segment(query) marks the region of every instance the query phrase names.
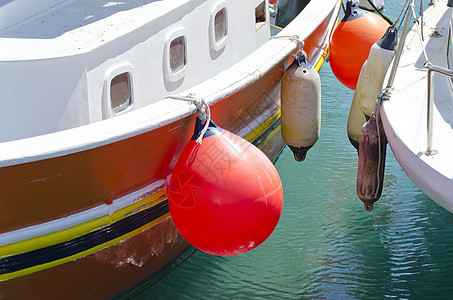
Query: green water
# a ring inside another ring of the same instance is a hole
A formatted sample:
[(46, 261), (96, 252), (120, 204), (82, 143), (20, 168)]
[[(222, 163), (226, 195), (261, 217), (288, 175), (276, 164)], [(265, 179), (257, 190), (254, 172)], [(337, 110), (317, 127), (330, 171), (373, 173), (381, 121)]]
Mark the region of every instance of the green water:
[[(366, 212), (355, 193), (357, 165), (357, 153), (349, 143), (346, 133), (346, 124), (353, 92), (339, 84), (326, 63), (321, 71), (322, 85), (322, 128), (320, 138), (303, 163), (295, 162), (291, 152), (286, 148), (276, 165), (284, 187), (284, 207), (280, 221), (275, 231), (262, 245), (248, 253), (233, 257), (217, 257), (197, 251), (178, 267), (156, 284), (141, 294), (137, 299), (370, 299), (392, 298), (413, 299), (453, 298), (453, 257), (449, 255), (453, 248), (453, 216), (433, 202), (416, 187), (401, 169), (388, 148), (383, 194), (372, 212)], [(393, 19), (398, 15), (405, 0), (386, 0), (387, 14)]]

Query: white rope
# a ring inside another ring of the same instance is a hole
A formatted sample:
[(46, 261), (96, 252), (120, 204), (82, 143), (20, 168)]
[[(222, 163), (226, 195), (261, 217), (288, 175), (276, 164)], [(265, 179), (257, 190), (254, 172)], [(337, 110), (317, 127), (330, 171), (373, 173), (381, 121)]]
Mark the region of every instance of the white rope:
[[(415, 22), (419, 39), (424, 55), (425, 59), (425, 65), (428, 64), (430, 64), (428, 57), (423, 40), (423, 39), (419, 22), (417, 19), (416, 13), (415, 10), (415, 0), (413, 0), (412, 2), (411, 0), (410, 6), (412, 13), (413, 16), (416, 21)], [(420, 25), (423, 26), (423, 24)]]
[(199, 146), (202, 142), (202, 140), (207, 131), (210, 124), (211, 118), (210, 109), (206, 102), (205, 103), (204, 99), (201, 99), (202, 105), (205, 106), (206, 110), (206, 122), (204, 127), (201, 131), (197, 139), (196, 140), (197, 144), (199, 144)]
[(295, 58), (297, 59), (302, 55), (303, 51), (304, 41), (301, 40), (298, 35), (294, 35), (292, 36), (273, 36), (269, 39), (288, 39), (291, 41), (296, 42), (297, 46), (297, 49)]
[(165, 98), (169, 98), (177, 100), (186, 101), (193, 103), (196, 107), (197, 108), (198, 116), (202, 122), (205, 122), (205, 124), (199, 135), (196, 140), (196, 143), (200, 145), (202, 142), (202, 140), (207, 131), (210, 124), (211, 119), (211, 115), (209, 106), (203, 98), (195, 98), (191, 95), (187, 96), (180, 96), (177, 95), (173, 96), (169, 96)]

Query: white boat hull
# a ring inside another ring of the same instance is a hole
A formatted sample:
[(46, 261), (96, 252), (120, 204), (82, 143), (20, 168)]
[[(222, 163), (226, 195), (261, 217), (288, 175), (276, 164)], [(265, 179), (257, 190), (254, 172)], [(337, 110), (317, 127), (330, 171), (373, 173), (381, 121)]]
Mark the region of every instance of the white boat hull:
[[(427, 155), (427, 100), (428, 70), (424, 65), (426, 61), (418, 34), (415, 25), (407, 36), (390, 95), (390, 99), (383, 102), (381, 112), (385, 132), (393, 153), (401, 167), (418, 187), (433, 200), (449, 211), (453, 213), (453, 161), (452, 157), (453, 149), (453, 111), (452, 82), (448, 77), (438, 74), (434, 74), (434, 95), (432, 147), (437, 153), (433, 155)], [(447, 0), (441, 0), (430, 6), (424, 13), (424, 39), (423, 46), (426, 50), (429, 61), (434, 65), (449, 68), (447, 51), (451, 48), (451, 43), (449, 30), (452, 18), (452, 8), (447, 7)]]
[(453, 213), (453, 180), (438, 172), (410, 150), (393, 129), (390, 125), (384, 110), (383, 110), (381, 115), (384, 127), (389, 144), (396, 159), (402, 168), (409, 177), (425, 194), (444, 208)]

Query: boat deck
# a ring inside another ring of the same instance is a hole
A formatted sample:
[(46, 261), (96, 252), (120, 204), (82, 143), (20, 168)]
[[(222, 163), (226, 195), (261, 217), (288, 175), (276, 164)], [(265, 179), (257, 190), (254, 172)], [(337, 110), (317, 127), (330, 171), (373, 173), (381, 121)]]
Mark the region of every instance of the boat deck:
[[(147, 24), (157, 21), (163, 23), (168, 14), (178, 9), (188, 9), (193, 1), (164, 1), (148, 0), (126, 1), (92, 1), (88, 0), (66, 1), (47, 1), (51, 7), (33, 7), (24, 9), (25, 6), (31, 5), (25, 0), (19, 0), (23, 5), (17, 4), (13, 1), (0, 7), (0, 16), (2, 20), (0, 31), (0, 56), (2, 61), (13, 60), (19, 60), (42, 59), (59, 56), (68, 56), (86, 52), (96, 48)], [(16, 20), (9, 20), (8, 15), (15, 15)]]

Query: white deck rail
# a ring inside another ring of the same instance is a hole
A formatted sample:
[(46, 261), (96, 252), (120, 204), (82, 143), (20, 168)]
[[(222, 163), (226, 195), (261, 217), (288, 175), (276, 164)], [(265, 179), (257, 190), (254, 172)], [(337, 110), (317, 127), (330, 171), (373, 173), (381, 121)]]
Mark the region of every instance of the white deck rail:
[(427, 105), (427, 148), (425, 152), (426, 156), (434, 155), (438, 152), (432, 148), (433, 124), (433, 112), (434, 90), (434, 72), (436, 72), (444, 75), (453, 78), (453, 70), (448, 69), (440, 66), (425, 64), (428, 69), (428, 82)]

